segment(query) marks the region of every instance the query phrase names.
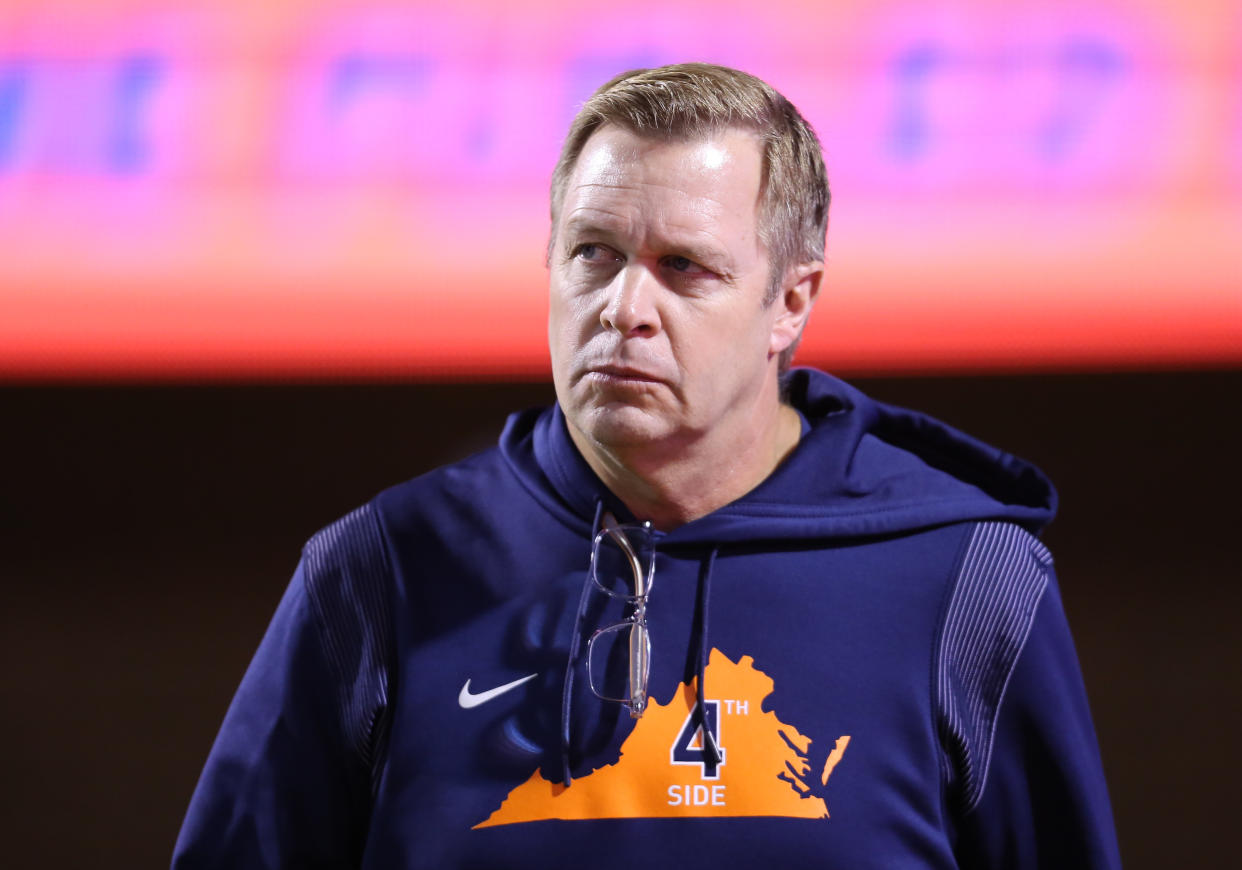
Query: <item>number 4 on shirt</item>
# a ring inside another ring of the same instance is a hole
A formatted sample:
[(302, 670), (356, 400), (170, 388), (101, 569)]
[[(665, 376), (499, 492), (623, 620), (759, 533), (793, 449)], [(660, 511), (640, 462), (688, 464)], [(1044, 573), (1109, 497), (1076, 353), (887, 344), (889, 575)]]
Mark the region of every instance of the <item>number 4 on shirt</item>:
[(725, 764), (725, 750), (722, 744), (720, 733), (719, 700), (704, 701), (705, 723), (719, 752), (719, 763), (715, 761), (704, 743), (696, 708), (691, 710), (684, 723), (670, 750), (670, 763), (681, 765), (700, 765), (700, 778), (707, 780), (714, 780), (719, 778), (718, 766)]

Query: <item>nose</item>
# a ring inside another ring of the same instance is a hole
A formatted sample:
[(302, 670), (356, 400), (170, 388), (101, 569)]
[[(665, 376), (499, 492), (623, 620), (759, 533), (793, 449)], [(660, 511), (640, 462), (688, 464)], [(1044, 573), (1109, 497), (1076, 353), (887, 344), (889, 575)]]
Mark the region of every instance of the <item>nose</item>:
[(618, 271), (607, 289), (610, 295), (600, 314), (600, 322), (606, 329), (615, 330), (625, 337), (646, 337), (656, 334), (660, 328), (660, 318), (656, 302), (660, 287), (657, 278), (641, 263), (631, 263)]

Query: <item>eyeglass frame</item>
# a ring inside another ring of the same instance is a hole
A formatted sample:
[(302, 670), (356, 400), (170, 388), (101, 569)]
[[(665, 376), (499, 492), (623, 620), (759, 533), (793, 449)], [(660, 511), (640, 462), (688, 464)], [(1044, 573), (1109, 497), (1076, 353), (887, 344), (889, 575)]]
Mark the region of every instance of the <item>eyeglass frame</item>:
[[(650, 521), (639, 524), (618, 525), (611, 515), (605, 514), (601, 530), (593, 537), (590, 567), (591, 579), (595, 586), (610, 597), (623, 600), (635, 607), (634, 612), (624, 620), (596, 630), (588, 640), (587, 659), (587, 673), (590, 690), (601, 700), (624, 704), (629, 710), (632, 718), (640, 718), (645, 711), (648, 701), (648, 685), (652, 646), (646, 615), (646, 610), (655, 575), (655, 554), (653, 545), (646, 565), (642, 565), (640, 558), (628, 536), (627, 531), (641, 532), (649, 537), (653, 529)], [(604, 634), (629, 629), (629, 664), (627, 674), (628, 698), (616, 698), (603, 694), (595, 685), (592, 657), (596, 641)], [(598, 575), (599, 548), (606, 537), (612, 538), (627, 560), (634, 576), (634, 594), (620, 594), (604, 585)]]

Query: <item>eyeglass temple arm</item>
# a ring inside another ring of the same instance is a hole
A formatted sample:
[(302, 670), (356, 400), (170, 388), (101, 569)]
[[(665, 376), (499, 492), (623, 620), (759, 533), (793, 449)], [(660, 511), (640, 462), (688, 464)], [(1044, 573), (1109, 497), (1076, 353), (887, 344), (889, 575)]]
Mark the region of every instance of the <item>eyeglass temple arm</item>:
[(632, 545), (611, 514), (606, 512), (601, 520), (604, 528), (623, 551), (629, 563), (635, 579), (635, 591), (638, 596), (646, 595), (646, 576), (638, 556)]

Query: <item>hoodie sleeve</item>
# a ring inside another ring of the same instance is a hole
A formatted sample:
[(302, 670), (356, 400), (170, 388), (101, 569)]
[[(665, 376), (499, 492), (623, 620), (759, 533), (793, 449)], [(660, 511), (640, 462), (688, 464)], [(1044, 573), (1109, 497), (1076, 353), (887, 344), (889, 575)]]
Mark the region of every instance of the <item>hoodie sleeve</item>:
[(957, 829), (956, 854), (962, 868), (1120, 868), (1120, 861), (1110, 806), (1085, 690), (1048, 551), (1028, 533), (1007, 524), (983, 523), (974, 530), (948, 609), (940, 656), (939, 706), (944, 744), (948, 808)]
[(387, 615), (382, 592), (386, 575), (378, 526), (368, 508), (360, 509), (312, 538), (230, 706), (192, 798), (175, 850), (172, 868), (356, 867), (365, 838), (366, 826), (383, 743), (386, 706)]

